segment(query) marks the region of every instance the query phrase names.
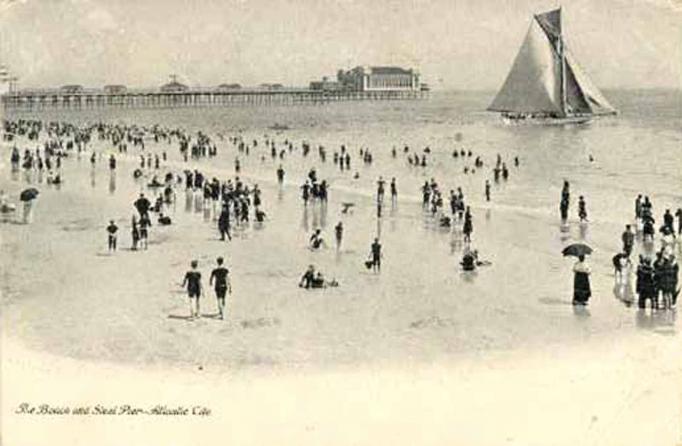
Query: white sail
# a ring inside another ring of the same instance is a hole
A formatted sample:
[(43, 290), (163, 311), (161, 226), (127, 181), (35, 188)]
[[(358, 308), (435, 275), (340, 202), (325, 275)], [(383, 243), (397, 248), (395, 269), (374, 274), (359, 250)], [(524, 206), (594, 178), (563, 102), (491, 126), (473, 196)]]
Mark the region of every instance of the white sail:
[(582, 70), (570, 51), (566, 50), (565, 55), (567, 67), (571, 70), (576, 82), (580, 89), (585, 100), (593, 114), (615, 114), (617, 113), (616, 109), (612, 106), (583, 70)]
[(539, 115), (551, 114), (557, 117), (567, 117), (572, 115), (615, 114), (616, 111), (577, 63), (575, 59), (567, 49), (562, 35), (561, 10), (557, 9), (543, 14), (535, 15), (526, 37), (504, 84), (488, 110), (512, 113)]
[(524, 113), (536, 113), (541, 112), (562, 114), (561, 99), (560, 70), (555, 57), (553, 49), (547, 36), (536, 20), (534, 19), (531, 24), (525, 39), (509, 73), (501, 89), (488, 109), (492, 111)]

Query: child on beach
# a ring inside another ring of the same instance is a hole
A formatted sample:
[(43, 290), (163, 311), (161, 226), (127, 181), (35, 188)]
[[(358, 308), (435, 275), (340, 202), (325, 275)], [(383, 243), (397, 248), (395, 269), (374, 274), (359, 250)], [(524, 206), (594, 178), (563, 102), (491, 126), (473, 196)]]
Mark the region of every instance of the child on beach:
[(118, 228), (114, 221), (115, 220), (110, 220), (110, 222), (106, 229), (108, 234), (108, 249), (111, 253), (111, 251), (116, 251), (117, 243), (117, 234)]

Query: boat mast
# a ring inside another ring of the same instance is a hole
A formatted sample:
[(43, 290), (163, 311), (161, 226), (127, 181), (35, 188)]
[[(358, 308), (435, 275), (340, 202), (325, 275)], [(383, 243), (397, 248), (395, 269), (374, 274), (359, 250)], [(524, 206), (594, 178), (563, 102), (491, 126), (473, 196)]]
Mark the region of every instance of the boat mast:
[(560, 32), (558, 38), (559, 55), (560, 59), (561, 69), (560, 73), (561, 73), (560, 87), (561, 97), (561, 106), (563, 115), (566, 116), (567, 114), (567, 109), (566, 104), (567, 100), (566, 87), (566, 64), (565, 51), (563, 37), (563, 27), (561, 23), (561, 6), (559, 9), (559, 14)]

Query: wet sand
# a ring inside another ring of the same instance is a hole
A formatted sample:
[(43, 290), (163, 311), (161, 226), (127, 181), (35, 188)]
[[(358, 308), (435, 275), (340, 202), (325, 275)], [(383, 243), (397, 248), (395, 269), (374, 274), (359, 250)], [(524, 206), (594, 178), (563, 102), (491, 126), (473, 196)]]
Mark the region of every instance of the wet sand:
[[(361, 178), (355, 181), (333, 169), (330, 152), (350, 135), (329, 134), (328, 161), (322, 168), (314, 153), (301, 163), (298, 153), (285, 161), (287, 184), (281, 191), (274, 181), (278, 161), (261, 163), (256, 154), (242, 161), (244, 179), (259, 182), (269, 222), (237, 232), (232, 243), (219, 243), (215, 223), (180, 186), (170, 228), (153, 226), (147, 252), (130, 252), (129, 221), (134, 212), (131, 203), (144, 183), (132, 180), (137, 152), (121, 160), (113, 179), (103, 157), (92, 170), (88, 155), (64, 161), (64, 183), (59, 190), (10, 171), (5, 155), (0, 166), (0, 185), (13, 197), (30, 184), (41, 189), (31, 225), (2, 223), (2, 349), (14, 362), (3, 361), (3, 379), (32, 376), (29, 369), (53, 362), (56, 380), (77, 371), (83, 386), (95, 386), (111, 372), (139, 382), (153, 382), (164, 369), (173, 389), (200, 378), (203, 383), (229, 376), (243, 396), (257, 394), (260, 403), (294, 404), (293, 399), (275, 399), (283, 385), (311, 396), (310, 414), (326, 432), (334, 431), (333, 420), (312, 414), (324, 403), (321, 393), (350, 414), (359, 413), (360, 389), (376, 389), (377, 426), (361, 419), (353, 432), (376, 433), (381, 422), (409, 426), (409, 417), (421, 412), (425, 436), (415, 442), (438, 444), (449, 420), (464, 444), (642, 444), (650, 429), (667, 440), (678, 431), (675, 420), (679, 402), (673, 382), (678, 379), (676, 312), (643, 312), (626, 306), (614, 295), (611, 257), (619, 248), (619, 235), (632, 210), (627, 192), (608, 205), (609, 189), (618, 184), (597, 167), (580, 174), (573, 194), (586, 193), (594, 216), (586, 229), (571, 216), (570, 230), (562, 232), (557, 220), (560, 182), (541, 175), (543, 159), (522, 157), (522, 166), (505, 185), (494, 188), (491, 206), (482, 201), (484, 176), (445, 175), (450, 153), (439, 149), (434, 169), (416, 170), (376, 149), (377, 164), (367, 168), (358, 165), (357, 146), (351, 149)], [(439, 230), (421, 209), (418, 186), (434, 175), (445, 191), (462, 184), (474, 210), (474, 245), (492, 266), (481, 268), (475, 276), (462, 275), (458, 267), (462, 249), (452, 234)], [(593, 297), (587, 309), (570, 306), (573, 261), (560, 256), (563, 245), (583, 239), (596, 248), (591, 262)], [(224, 256), (232, 273), (234, 294), (228, 298), (227, 321), (216, 320), (217, 307), (207, 280), (216, 256)], [(200, 321), (187, 321), (188, 301), (179, 284), (192, 258), (199, 260), (206, 290)], [(331, 198), (325, 212), (318, 204), (303, 208), (298, 188), (312, 164), (331, 182)], [(388, 205), (379, 223), (372, 199), (377, 176), (398, 176), (400, 202), (396, 210)], [(310, 252), (305, 246), (314, 227), (322, 226), (327, 242), (333, 246), (333, 226), (341, 219), (346, 229), (342, 251)], [(211, 176), (232, 177), (235, 149), (222, 141), (218, 159), (189, 163)], [(311, 262), (341, 286), (319, 291), (300, 290), (295, 284)], [(386, 254), (381, 275), (370, 274), (363, 266), (372, 239), (379, 231)], [(293, 440), (307, 428), (283, 416), (272, 420), (271, 430)], [(107, 254), (105, 227), (111, 218), (119, 224), (119, 252)], [(169, 150), (171, 169), (179, 174), (185, 167), (173, 146), (148, 144), (148, 151)], [(411, 401), (437, 401), (432, 412), (418, 404), (392, 412), (398, 394)], [(614, 429), (659, 410), (661, 415), (641, 429)], [(481, 149), (488, 164), (498, 149), (508, 162), (519, 149), (503, 150), (490, 143)], [(678, 199), (664, 190), (653, 196), (657, 211)], [(492, 416), (500, 427), (485, 434), (462, 426), (479, 426)], [(625, 189), (635, 191), (650, 178), (637, 176)], [(353, 214), (341, 215), (341, 202), (356, 202)], [(328, 382), (347, 381), (330, 392), (320, 392)], [(563, 169), (583, 169), (581, 162), (570, 160)], [(247, 431), (237, 428), (229, 434), (243, 441)], [(155, 395), (151, 389), (138, 400), (147, 402)], [(226, 402), (225, 415), (240, 410)], [(244, 139), (262, 136), (262, 131), (251, 131)], [(108, 147), (94, 144), (95, 151), (108, 153)], [(213, 395), (198, 393), (198, 399), (212, 400)], [(49, 383), (35, 375), (38, 388)], [(7, 401), (17, 402), (22, 395), (11, 395)], [(520, 400), (529, 408), (518, 411)]]

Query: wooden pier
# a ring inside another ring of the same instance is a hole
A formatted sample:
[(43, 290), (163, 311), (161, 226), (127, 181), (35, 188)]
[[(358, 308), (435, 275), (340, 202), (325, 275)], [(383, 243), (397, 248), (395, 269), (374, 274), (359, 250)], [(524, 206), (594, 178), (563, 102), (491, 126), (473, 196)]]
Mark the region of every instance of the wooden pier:
[(312, 105), (346, 101), (413, 100), (427, 98), (428, 91), (402, 90), (364, 91), (328, 91), (307, 89), (284, 88), (280, 89), (189, 90), (181, 92), (164, 92), (157, 90), (130, 90), (122, 92), (109, 92), (102, 90), (84, 90), (73, 92), (58, 90), (26, 90), (9, 93), (1, 96), (2, 105), (5, 110), (30, 111), (64, 109), (79, 110), (109, 108), (153, 108), (210, 107), (291, 105), (308, 104)]

